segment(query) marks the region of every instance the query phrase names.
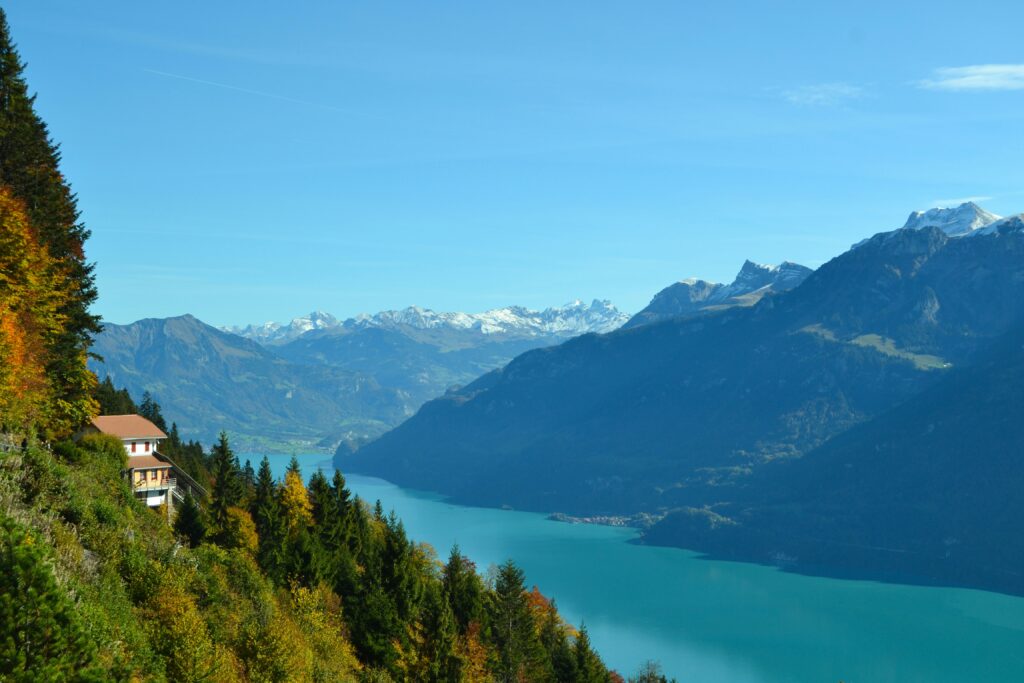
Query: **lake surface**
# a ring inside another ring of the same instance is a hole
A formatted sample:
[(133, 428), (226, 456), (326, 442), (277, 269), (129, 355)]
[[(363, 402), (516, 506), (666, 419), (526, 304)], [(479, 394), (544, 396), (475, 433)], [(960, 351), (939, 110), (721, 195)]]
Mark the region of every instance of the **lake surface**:
[[(607, 664), (628, 676), (646, 659), (655, 659), (681, 683), (875, 683), (1024, 681), (1024, 599), (973, 590), (910, 586), (801, 576), (751, 564), (707, 560), (685, 550), (630, 545), (635, 530), (552, 522), (540, 514), (451, 505), (436, 495), (403, 489), (380, 479), (347, 474), (350, 489), (371, 504), (379, 498), (386, 510), (396, 510), (412, 539), (433, 544), (442, 560), (456, 541), (481, 570), (512, 557), (526, 572), (528, 583), (556, 600), (561, 613), (573, 623), (585, 622), (593, 642)], [(305, 479), (319, 466), (331, 467), (323, 453), (299, 456)], [(290, 456), (270, 456), (272, 469), (282, 477)]]

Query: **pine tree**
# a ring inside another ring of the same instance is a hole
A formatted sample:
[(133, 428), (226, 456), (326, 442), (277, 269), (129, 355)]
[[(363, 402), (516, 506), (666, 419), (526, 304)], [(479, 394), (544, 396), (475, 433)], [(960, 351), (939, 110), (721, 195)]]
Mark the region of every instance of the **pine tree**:
[(81, 680), (89, 677), (87, 671), (93, 660), (94, 648), (87, 638), (73, 604), (59, 588), (43, 554), (45, 541), (26, 532), (10, 520), (0, 518), (0, 603), (0, 680), (22, 681)]
[(536, 631), (524, 584), (524, 572), (509, 560), (499, 566), (488, 615), (491, 641), (496, 650), (496, 660), (494, 664), (495, 678), (502, 683), (513, 683), (523, 680), (536, 680), (540, 661), (543, 656), (536, 635)]
[(628, 679), (630, 683), (676, 683), (676, 679), (669, 679), (663, 673), (661, 666), (657, 661), (649, 660), (644, 663), (636, 674)]
[(314, 536), (308, 528), (302, 528), (296, 532), (294, 536), (287, 545), (285, 568), (285, 574), (290, 584), (308, 587), (316, 587), (326, 580), (328, 566), (321, 547)]
[(173, 525), (174, 531), (180, 536), (185, 537), (191, 547), (197, 547), (205, 537), (208, 532), (202, 511), (189, 491), (187, 492), (183, 503), (179, 509)]
[(165, 432), (167, 431), (167, 426), (159, 404), (152, 396), (149, 391), (145, 391), (143, 395), (142, 400), (138, 407), (138, 414), (143, 417), (149, 420), (160, 429)]
[(472, 561), (462, 555), (456, 543), (451, 549), (448, 561), (442, 572), (442, 581), (446, 598), (449, 603), (460, 634), (465, 634), (472, 622), (480, 618), (483, 603), (484, 587)]
[(436, 586), (429, 592), (424, 620), (425, 640), (425, 656), (427, 667), (424, 678), (431, 683), (442, 683), (462, 681), (462, 663), (456, 652), (458, 635), (454, 616), (450, 606), (450, 602), (443, 589), (438, 590)]
[(566, 628), (558, 613), (555, 603), (552, 599), (549, 603), (549, 609), (545, 610), (540, 618), (539, 631), (539, 640), (546, 653), (550, 671), (554, 679), (561, 683), (575, 683), (577, 679), (576, 657), (568, 636)]
[(52, 349), (46, 369), (50, 386), (55, 393), (48, 428), (58, 435), (70, 433), (98, 411), (98, 407), (93, 397), (97, 377), (85, 367), (86, 355), (92, 336), (100, 331), (99, 318), (88, 311), (97, 296), (92, 265), (85, 259), (84, 244), (90, 234), (80, 222), (75, 198), (59, 169), (60, 155), (58, 148), (51, 140), (46, 125), (34, 111), (34, 100), (23, 77), (24, 66), (12, 42), (5, 13), (0, 9), (0, 185), (6, 186), (25, 204), (30, 222), (54, 261), (50, 274), (63, 280), (59, 288), (65, 295), (58, 312), (64, 323), (46, 343)]
[(214, 481), (211, 493), (211, 506), (212, 520), (220, 536), (227, 532), (228, 520), (228, 508), (235, 506), (240, 502), (243, 493), (236, 458), (230, 447), (226, 432), (221, 431), (218, 442), (211, 450), (211, 468)]
[(257, 554), (257, 562), (270, 579), (279, 585), (284, 585), (287, 570), (288, 550), (288, 526), (287, 521), (276, 499), (276, 494), (258, 505), (254, 518), (259, 540)]
[(116, 389), (109, 375), (107, 375), (102, 382), (98, 383), (95, 396), (99, 407), (100, 414), (107, 415), (132, 414), (139, 412), (127, 389)]
[(580, 683), (606, 683), (608, 679), (608, 674), (606, 669), (597, 654), (593, 651), (585, 625), (581, 624), (573, 648), (576, 672), (576, 680)]
[(280, 509), (277, 494), (277, 486), (272, 473), (268, 458), (264, 456), (261, 461), (257, 472), (254, 490), (249, 509), (254, 521), (259, 541), (257, 556), (258, 563), (272, 580), (279, 584), (283, 582), (286, 570), (287, 548), (287, 523)]

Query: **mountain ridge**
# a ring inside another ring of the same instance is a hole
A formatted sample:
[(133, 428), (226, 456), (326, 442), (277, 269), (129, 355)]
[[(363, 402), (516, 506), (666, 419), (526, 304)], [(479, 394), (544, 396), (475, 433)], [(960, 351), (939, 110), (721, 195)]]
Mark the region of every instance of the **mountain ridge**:
[(813, 270), (788, 260), (778, 265), (765, 265), (746, 260), (734, 280), (728, 284), (716, 283), (694, 278), (684, 279), (658, 292), (648, 306), (632, 317), (623, 327), (629, 328), (671, 318), (695, 315), (704, 311), (718, 310), (734, 306), (752, 306), (765, 296), (792, 289), (804, 281)]
[(605, 332), (620, 327), (630, 316), (619, 311), (610, 301), (594, 299), (589, 306), (578, 299), (561, 306), (537, 310), (515, 305), (492, 309), (480, 313), (440, 312), (414, 305), (402, 309), (381, 311), (374, 314), (361, 314), (343, 320), (319, 310), (297, 318), (284, 325), (274, 322), (220, 328), (225, 331), (270, 345), (288, 343), (308, 332), (336, 328), (359, 329), (378, 327), (387, 329), (408, 328), (419, 330), (433, 330), (444, 328), (461, 331), (476, 331), (483, 335), (568, 337), (590, 332)]
[[(438, 491), (462, 502), (584, 514), (632, 514), (685, 504), (710, 503), (727, 491), (743, 485), (748, 472), (780, 458), (799, 457), (845, 430), (930, 387), (946, 370), (967, 363), (977, 350), (1019, 317), (1024, 307), (1024, 234), (1014, 229), (962, 241), (934, 227), (879, 234), (819, 268), (799, 286), (754, 304), (631, 327), (603, 335), (584, 335), (556, 347), (532, 351), (454, 393), (425, 404), (416, 415), (351, 456), (338, 454), (338, 465), (414, 487)], [(543, 471), (543, 488), (520, 478), (517, 471)]]

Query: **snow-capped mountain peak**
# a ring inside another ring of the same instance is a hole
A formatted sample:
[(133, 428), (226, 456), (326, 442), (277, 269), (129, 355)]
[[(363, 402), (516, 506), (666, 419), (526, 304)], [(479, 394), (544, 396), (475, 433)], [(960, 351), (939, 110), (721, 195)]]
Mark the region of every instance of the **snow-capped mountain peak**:
[(629, 320), (629, 315), (620, 311), (608, 300), (594, 300), (589, 304), (577, 299), (564, 305), (539, 311), (520, 306), (508, 306), (478, 313), (440, 312), (414, 305), (400, 310), (387, 310), (372, 314), (359, 314), (342, 322), (330, 314), (319, 311), (295, 319), (285, 325), (274, 322), (240, 327), (227, 327), (222, 329), (267, 344), (283, 344), (311, 331), (341, 327), (354, 329), (373, 328), (432, 330), (445, 329), (474, 332), (484, 335), (512, 335), (529, 337), (550, 336), (565, 338), (591, 332), (603, 333), (616, 329)]
[(975, 231), (969, 234), (972, 236), (993, 234), (1019, 230), (1024, 230), (1024, 213), (1003, 218)]
[(292, 319), (289, 323), (283, 324), (271, 321), (261, 324), (242, 326), (224, 327), (223, 330), (262, 343), (283, 343), (291, 340), (311, 330), (336, 327), (341, 323), (332, 315), (321, 310), (317, 310), (306, 315)]
[(1002, 217), (984, 210), (973, 202), (966, 202), (956, 207), (944, 208), (933, 208), (926, 211), (913, 211), (902, 228), (907, 229), (922, 229), (928, 227), (937, 227), (950, 236), (962, 236), (1000, 221)]
[(361, 314), (343, 324), (353, 327), (386, 327), (405, 326), (418, 329), (429, 329), (446, 328), (477, 331), (485, 335), (515, 333), (533, 336), (542, 335), (573, 336), (589, 332), (606, 332), (618, 328), (630, 317), (619, 311), (609, 301), (595, 300), (589, 305), (580, 300), (575, 300), (560, 307), (554, 307), (539, 311), (520, 306), (509, 306), (472, 314), (457, 312), (439, 312), (415, 306), (396, 311), (383, 311), (373, 315)]
[[(985, 210), (970, 200), (955, 207), (942, 208), (941, 207), (912, 212), (900, 230), (919, 230), (932, 227), (940, 229), (950, 237), (960, 237), (978, 234), (1003, 221), (1002, 217)], [(893, 230), (876, 234), (872, 237), (864, 239), (852, 245), (851, 249), (856, 249), (877, 238), (886, 239), (900, 231)]]

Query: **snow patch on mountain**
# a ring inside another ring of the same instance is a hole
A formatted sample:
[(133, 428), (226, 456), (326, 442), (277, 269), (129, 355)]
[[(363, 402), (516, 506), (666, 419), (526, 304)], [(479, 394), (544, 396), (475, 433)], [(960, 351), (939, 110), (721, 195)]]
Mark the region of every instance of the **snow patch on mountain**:
[(567, 338), (586, 333), (604, 333), (618, 328), (629, 319), (629, 315), (620, 311), (609, 301), (595, 299), (589, 305), (579, 299), (562, 306), (549, 308), (539, 311), (520, 306), (511, 306), (489, 310), (481, 313), (439, 312), (413, 305), (400, 310), (381, 311), (375, 314), (363, 314), (341, 321), (329, 314), (319, 311), (293, 320), (287, 325), (271, 322), (257, 325), (221, 329), (267, 344), (286, 343), (309, 331), (339, 327), (359, 329), (372, 327), (394, 329), (403, 327), (424, 330), (446, 329), (475, 332), (485, 335), (549, 336)]
[(971, 233), (971, 236), (980, 235), (987, 235), (1024, 230), (1024, 213), (1001, 219)]
[(602, 333), (617, 329), (630, 317), (606, 300), (595, 300), (589, 305), (579, 299), (560, 307), (554, 307), (539, 311), (520, 306), (512, 306), (485, 311), (481, 313), (439, 312), (415, 306), (399, 310), (383, 311), (373, 315), (362, 314), (345, 322), (346, 327), (391, 327), (406, 326), (418, 329), (450, 328), (460, 330), (475, 330), (483, 334), (505, 334), (510, 333), (569, 337), (590, 332)]
[(245, 326), (221, 327), (222, 330), (263, 343), (284, 343), (312, 330), (327, 329), (337, 326), (341, 324), (336, 317), (323, 311), (317, 310), (305, 316), (292, 319), (289, 323), (283, 324), (271, 321), (261, 324), (252, 324)]
[(941, 229), (949, 236), (960, 236), (965, 235), (1001, 220), (1001, 216), (988, 212), (973, 202), (966, 202), (956, 207), (948, 208), (933, 208), (926, 211), (915, 211), (911, 213), (902, 229), (920, 229), (928, 227), (936, 227)]
[[(1005, 220), (1000, 216), (985, 210), (973, 202), (965, 202), (956, 207), (938, 208), (912, 212), (900, 230), (919, 230), (932, 227), (940, 229), (951, 237), (960, 237), (977, 234)], [(899, 230), (880, 233), (854, 244), (851, 248), (855, 249), (880, 235), (891, 235)]]

